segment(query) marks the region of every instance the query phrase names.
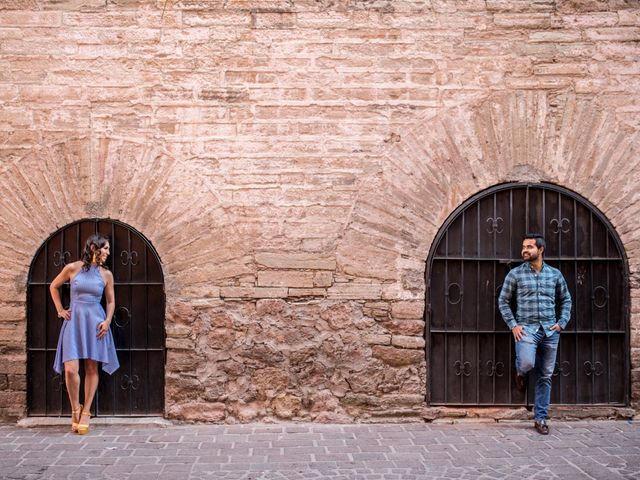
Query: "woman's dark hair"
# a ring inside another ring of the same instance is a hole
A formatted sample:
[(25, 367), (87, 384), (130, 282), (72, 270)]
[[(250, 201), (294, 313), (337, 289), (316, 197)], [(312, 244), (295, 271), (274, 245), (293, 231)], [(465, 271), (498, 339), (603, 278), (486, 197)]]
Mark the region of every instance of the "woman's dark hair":
[[(108, 237), (101, 234), (93, 234), (87, 238), (84, 249), (82, 253), (81, 258), (83, 265), (82, 269), (85, 271), (88, 271), (91, 265), (93, 256), (98, 250), (106, 245), (109, 241)], [(105, 268), (104, 265), (99, 265)]]

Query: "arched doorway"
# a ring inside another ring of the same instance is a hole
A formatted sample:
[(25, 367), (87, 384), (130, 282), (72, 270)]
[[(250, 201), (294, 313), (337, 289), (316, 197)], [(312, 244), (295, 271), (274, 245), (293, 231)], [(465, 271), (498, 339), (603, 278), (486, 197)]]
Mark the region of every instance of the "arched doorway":
[[(58, 230), (43, 243), (32, 261), (28, 281), (28, 312), (27, 335), (28, 370), (28, 414), (32, 416), (57, 416), (70, 413), (63, 375), (57, 375), (52, 368), (61, 323), (49, 295), (49, 285), (65, 264), (78, 259), (87, 237), (96, 232), (109, 236), (112, 252), (107, 265), (114, 275), (115, 285), (116, 309), (111, 326), (121, 367), (111, 376), (101, 371), (100, 383), (94, 404), (94, 415), (129, 416), (162, 415), (164, 408), (165, 331), (164, 326), (165, 300), (163, 274), (159, 258), (152, 245), (138, 232), (126, 224), (111, 219), (88, 219), (72, 223)], [(63, 303), (69, 304), (69, 284), (62, 288)]]
[(513, 339), (497, 308), (497, 296), (506, 273), (521, 262), (520, 251), (522, 236), (527, 232), (543, 232), (547, 241), (545, 260), (563, 272), (574, 300), (571, 321), (562, 334), (552, 389), (552, 403), (571, 405), (629, 405), (629, 351), (628, 336), (629, 304), (627, 263), (620, 240), (609, 222), (593, 205), (569, 190), (550, 184), (512, 184), (498, 185), (469, 199), (449, 217), (435, 238), (427, 264), (427, 336), (430, 386), (427, 401), (433, 405), (521, 405), (533, 403), (532, 387), (527, 398), (513, 387)]

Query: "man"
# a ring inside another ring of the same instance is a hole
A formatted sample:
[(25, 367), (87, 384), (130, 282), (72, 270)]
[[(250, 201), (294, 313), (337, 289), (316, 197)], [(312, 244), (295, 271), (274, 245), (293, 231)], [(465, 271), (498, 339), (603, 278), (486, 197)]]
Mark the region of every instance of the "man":
[[(524, 263), (510, 271), (505, 278), (498, 302), (501, 315), (513, 334), (516, 352), (516, 387), (521, 391), (525, 390), (527, 373), (535, 368), (534, 426), (539, 433), (545, 435), (549, 434), (549, 427), (546, 420), (550, 401), (552, 376), (554, 370), (560, 334), (570, 320), (572, 302), (565, 279), (559, 270), (550, 266), (542, 260), (546, 244), (542, 235), (534, 233), (524, 235), (521, 253)], [(515, 317), (510, 306), (510, 301), (515, 295), (517, 307)], [(559, 305), (560, 316), (556, 319), (556, 301)]]

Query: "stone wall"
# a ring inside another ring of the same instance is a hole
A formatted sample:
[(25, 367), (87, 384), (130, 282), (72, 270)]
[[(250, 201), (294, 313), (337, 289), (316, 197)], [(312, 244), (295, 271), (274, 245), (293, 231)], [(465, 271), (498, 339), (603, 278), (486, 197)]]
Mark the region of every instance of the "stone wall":
[(425, 261), (437, 229), (458, 205), (480, 190), (505, 181), (550, 181), (574, 190), (596, 205), (611, 221), (625, 245), (631, 274), (631, 343), (633, 404), (640, 402), (640, 234), (636, 226), (640, 207), (638, 144), (640, 125), (640, 6), (637, 1), (387, 0), (122, 0), (4, 0), (0, 6), (0, 417), (20, 417), (26, 411), (26, 285), (29, 265), (38, 247), (54, 230), (83, 217), (111, 217), (131, 225), (151, 240), (163, 262), (167, 294), (166, 416), (222, 422), (282, 419), (325, 421), (419, 420), (435, 414), (424, 405), (426, 370), (424, 332)]

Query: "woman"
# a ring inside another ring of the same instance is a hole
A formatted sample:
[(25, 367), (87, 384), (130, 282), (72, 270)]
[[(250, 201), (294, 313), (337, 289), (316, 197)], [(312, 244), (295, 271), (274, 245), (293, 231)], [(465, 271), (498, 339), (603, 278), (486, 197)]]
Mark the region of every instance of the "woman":
[[(88, 433), (91, 407), (99, 381), (99, 376), (97, 362), (102, 362), (102, 369), (109, 374), (120, 368), (110, 328), (115, 308), (114, 287), (113, 274), (103, 265), (111, 252), (109, 242), (105, 235), (95, 234), (87, 239), (81, 259), (65, 266), (61, 272), (55, 277), (50, 286), (50, 293), (59, 318), (64, 320), (60, 333), (54, 365), (54, 370), (61, 375), (63, 369), (72, 412), (72, 431), (82, 435)], [(71, 283), (71, 298), (69, 310), (63, 308), (59, 289), (66, 281)], [(84, 360), (85, 381), (84, 388), (85, 393), (84, 406), (79, 401), (80, 380), (79, 371), (79, 361)], [(106, 298), (106, 314), (100, 303), (104, 291)]]

